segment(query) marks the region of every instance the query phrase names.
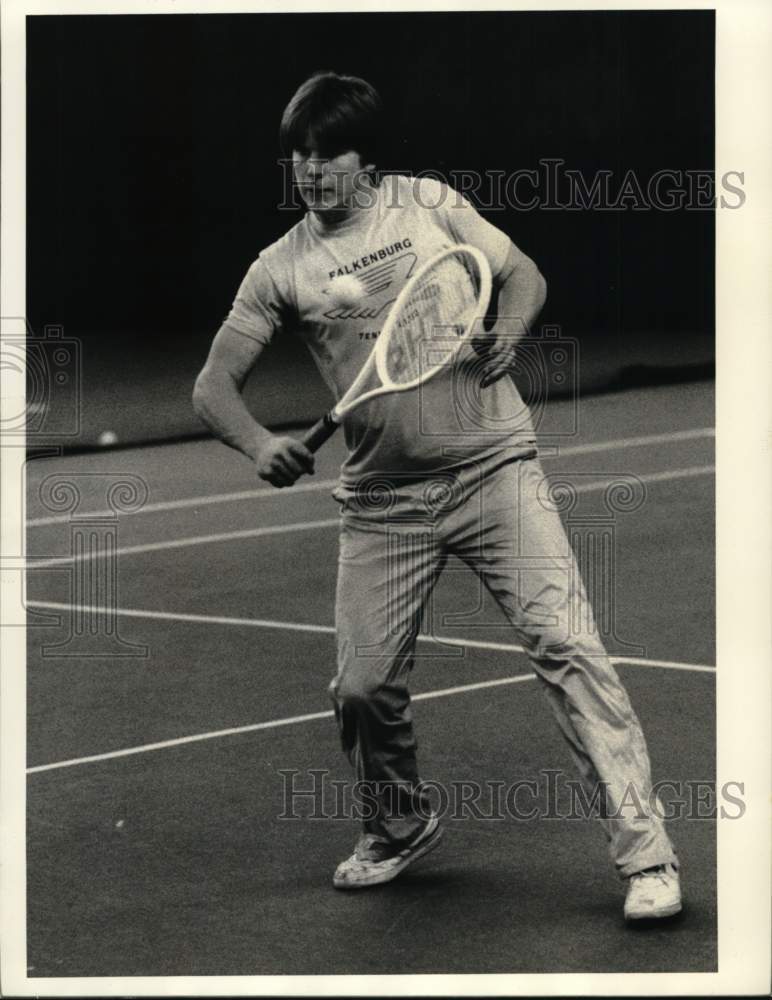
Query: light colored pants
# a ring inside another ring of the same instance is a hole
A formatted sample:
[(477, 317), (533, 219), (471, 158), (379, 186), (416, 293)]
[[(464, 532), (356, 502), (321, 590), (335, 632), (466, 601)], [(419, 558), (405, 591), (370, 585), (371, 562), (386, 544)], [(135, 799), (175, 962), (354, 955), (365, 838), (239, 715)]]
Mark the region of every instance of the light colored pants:
[[(408, 684), (418, 630), (431, 592), (450, 553), (468, 565), (492, 594), (528, 655), (570, 749), (589, 796), (602, 782), (611, 818), (601, 818), (617, 872), (623, 877), (648, 867), (677, 860), (661, 819), (661, 807), (652, 793), (648, 751), (638, 719), (599, 638), (575, 560), (557, 511), (545, 500), (543, 474), (538, 458), (531, 457), (462, 476), (463, 482), (442, 474), (424, 481), (379, 491), (377, 487), (343, 500), (336, 610), (339, 670), (330, 687), (343, 745), (359, 779), (390, 793), (389, 805), (364, 824), (367, 830), (401, 844), (410, 840), (426, 821), (427, 809), (420, 790)], [(623, 801), (629, 802), (632, 785), (636, 807), (613, 814)]]

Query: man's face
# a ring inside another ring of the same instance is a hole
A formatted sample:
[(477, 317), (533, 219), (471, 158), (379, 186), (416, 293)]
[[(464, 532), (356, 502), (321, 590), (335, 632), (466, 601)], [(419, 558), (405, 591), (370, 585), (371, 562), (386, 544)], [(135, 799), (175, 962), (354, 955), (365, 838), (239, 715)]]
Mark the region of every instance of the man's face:
[(372, 165), (363, 166), (360, 154), (354, 151), (343, 152), (333, 157), (325, 157), (315, 150), (303, 151), (293, 150), (293, 170), (295, 182), (307, 207), (316, 212), (347, 212), (358, 206), (357, 193), (363, 190), (367, 171), (372, 169)]

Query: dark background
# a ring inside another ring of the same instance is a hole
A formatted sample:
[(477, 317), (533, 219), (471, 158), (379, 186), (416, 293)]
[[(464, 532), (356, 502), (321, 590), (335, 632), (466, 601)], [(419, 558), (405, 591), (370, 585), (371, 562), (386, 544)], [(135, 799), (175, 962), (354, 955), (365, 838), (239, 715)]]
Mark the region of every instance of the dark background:
[[(28, 18), (28, 320), (37, 337), (52, 323), (81, 344), (83, 394), (80, 427), (64, 443), (87, 446), (107, 427), (124, 440), (163, 438), (201, 430), (190, 406), (191, 385), (246, 270), (258, 252), (299, 220), (299, 211), (279, 211), (284, 184), (276, 134), (282, 110), (299, 83), (318, 68), (363, 75), (380, 90), (390, 114), (383, 168), (401, 170), (477, 171), (537, 169), (542, 158), (559, 158), (590, 181), (597, 170), (612, 170), (612, 193), (630, 168), (644, 181), (657, 169), (711, 171), (714, 164), (714, 15), (711, 11), (65, 16)], [(587, 392), (648, 380), (696, 377), (709, 370), (714, 348), (714, 213), (710, 211), (504, 209), (485, 213), (537, 262), (549, 282), (549, 298), (541, 319), (580, 341), (582, 384)], [(250, 396), (260, 418), (277, 425), (312, 418), (326, 401), (326, 392), (297, 341), (272, 344)]]

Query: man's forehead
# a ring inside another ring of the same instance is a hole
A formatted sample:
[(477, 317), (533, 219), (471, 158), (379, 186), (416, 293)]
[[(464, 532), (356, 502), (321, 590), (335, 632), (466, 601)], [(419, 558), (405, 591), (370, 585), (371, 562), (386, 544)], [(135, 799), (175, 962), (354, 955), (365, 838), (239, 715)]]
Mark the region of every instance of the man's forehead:
[(348, 156), (354, 156), (361, 164), (361, 155), (356, 150), (348, 148), (332, 148), (326, 147), (324, 143), (320, 142), (316, 143), (312, 138), (303, 143), (300, 147), (294, 150), (305, 158), (312, 159), (327, 160), (336, 159)]

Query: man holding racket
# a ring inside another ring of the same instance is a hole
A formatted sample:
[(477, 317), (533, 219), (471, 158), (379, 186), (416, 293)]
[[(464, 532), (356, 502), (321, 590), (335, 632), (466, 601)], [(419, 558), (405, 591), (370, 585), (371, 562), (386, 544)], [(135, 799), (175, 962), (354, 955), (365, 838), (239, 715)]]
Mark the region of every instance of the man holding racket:
[[(415, 389), (373, 396), (341, 416), (348, 452), (334, 496), (342, 507), (337, 604), (338, 670), (331, 689), (343, 746), (372, 805), (353, 854), (338, 866), (332, 883), (339, 889), (359, 889), (389, 881), (437, 845), (443, 832), (420, 787), (408, 688), (417, 634), (434, 585), (451, 553), (466, 563), (495, 598), (532, 662), (588, 790), (605, 789), (607, 812), (602, 819), (616, 871), (628, 882), (625, 915), (629, 920), (670, 916), (681, 908), (677, 860), (651, 787), (648, 750), (637, 718), (598, 638), (579, 574), (557, 512), (546, 502), (530, 416), (510, 377), (517, 341), (537, 318), (545, 299), (545, 283), (534, 263), (464, 199), (436, 180), (375, 175), (381, 121), (379, 95), (362, 79), (323, 72), (308, 79), (284, 111), (280, 132), (307, 213), (286, 235), (263, 251), (249, 269), (195, 386), (195, 409), (221, 439), (253, 460), (259, 477), (281, 489), (314, 470), (314, 451), (334, 427), (334, 419), (307, 435), (307, 443), (260, 427), (246, 408), (240, 390), (269, 340), (292, 329), (305, 341), (330, 388), (341, 403), (358, 379), (383, 331), (381, 366), (365, 369), (371, 382), (420, 376), (424, 358), (405, 367), (411, 328), (428, 300), (446, 301), (446, 287), (468, 279), (438, 276), (398, 315), (399, 336), (407, 338), (397, 360), (392, 350), (393, 314), (401, 290), (444, 251), (482, 263), (470, 279), (472, 305), (484, 313), (484, 271), (492, 276), (498, 319), (486, 334), (479, 325), (474, 349), (466, 344)], [(451, 323), (431, 346), (436, 355), (467, 323)]]

